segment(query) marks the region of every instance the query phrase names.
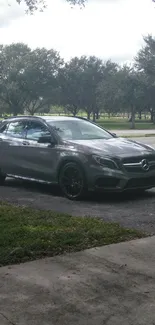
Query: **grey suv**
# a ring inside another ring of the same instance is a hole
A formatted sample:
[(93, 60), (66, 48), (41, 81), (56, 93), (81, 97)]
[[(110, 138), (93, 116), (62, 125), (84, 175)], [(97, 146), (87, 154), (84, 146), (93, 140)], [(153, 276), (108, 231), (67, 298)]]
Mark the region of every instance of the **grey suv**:
[(70, 199), (79, 199), (89, 191), (109, 191), (144, 190), (155, 186), (155, 150), (148, 146), (127, 139), (119, 138), (93, 123), (85, 119), (70, 117), (48, 117), (50, 116), (39, 117), (21, 116), (3, 120), (0, 126), (0, 183), (3, 184), (7, 176), (15, 178), (58, 184), (66, 197)]

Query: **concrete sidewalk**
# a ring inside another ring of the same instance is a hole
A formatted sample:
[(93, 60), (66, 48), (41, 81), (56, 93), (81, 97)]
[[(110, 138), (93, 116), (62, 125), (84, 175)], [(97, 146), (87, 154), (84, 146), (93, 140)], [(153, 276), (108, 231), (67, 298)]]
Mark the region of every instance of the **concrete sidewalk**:
[(155, 237), (154, 237), (88, 250), (74, 254), (46, 259), (10, 267), (4, 267), (0, 268), (0, 325), (98, 325), (151, 325), (155, 324)]
[(136, 137), (141, 136), (139, 137), (143, 136), (145, 137), (150, 136), (155, 136), (155, 129), (153, 130), (154, 129), (150, 130), (149, 129), (143, 130), (145, 129), (141, 130), (136, 130), (138, 129), (134, 130), (131, 129), (127, 130), (112, 130), (110, 131), (114, 133), (118, 135), (116, 136), (131, 136)]

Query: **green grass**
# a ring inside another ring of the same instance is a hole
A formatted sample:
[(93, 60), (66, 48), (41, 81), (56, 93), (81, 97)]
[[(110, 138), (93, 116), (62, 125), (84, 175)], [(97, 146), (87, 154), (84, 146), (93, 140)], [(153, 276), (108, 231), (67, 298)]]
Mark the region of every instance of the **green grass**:
[(143, 237), (145, 235), (136, 230), (126, 229), (122, 228), (119, 224), (111, 223), (106, 223), (97, 218), (83, 217), (74, 217), (63, 214), (57, 214), (53, 212), (36, 210), (14, 206), (2, 203), (0, 205), (0, 266), (28, 261), (48, 256), (52, 256), (68, 252), (74, 252), (97, 246), (106, 245)]
[[(130, 130), (131, 128), (131, 123), (122, 121), (114, 122), (113, 122), (109, 120), (105, 120), (105, 122), (102, 118), (101, 120), (97, 120), (96, 123), (98, 123), (98, 124), (106, 129), (111, 130)], [(144, 122), (144, 121), (142, 122), (136, 122), (135, 125), (135, 129), (142, 130), (146, 130), (150, 129), (155, 131), (155, 124), (148, 122)]]
[[(119, 117), (114, 117), (108, 118), (108, 116), (103, 117), (102, 115), (99, 120), (96, 120), (96, 124), (97, 123), (106, 129), (111, 130), (130, 130), (131, 128), (131, 124), (128, 120), (127, 118)], [(151, 123), (151, 121), (149, 120), (145, 120), (144, 118), (140, 120), (136, 117), (135, 129), (142, 130), (155, 130), (155, 124)], [(78, 116), (86, 117), (86, 113), (82, 113)], [(47, 115), (51, 116), (55, 115), (53, 116), (57, 115), (53, 113), (54, 114), (47, 114)], [(60, 114), (60, 115), (64, 115), (64, 113)], [(73, 114), (69, 114), (70, 116)], [(92, 117), (91, 118), (92, 120)]]

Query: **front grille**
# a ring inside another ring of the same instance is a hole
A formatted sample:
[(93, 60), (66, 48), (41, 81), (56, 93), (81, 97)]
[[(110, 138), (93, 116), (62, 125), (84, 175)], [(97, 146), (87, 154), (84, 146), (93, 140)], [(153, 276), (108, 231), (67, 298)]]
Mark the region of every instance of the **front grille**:
[(149, 177), (145, 178), (133, 178), (129, 180), (126, 187), (129, 188), (136, 188), (141, 187), (139, 188), (146, 187), (154, 187), (155, 185), (155, 177)]
[(144, 156), (128, 157), (122, 159), (122, 163), (125, 164), (134, 163), (138, 163), (142, 161), (144, 159), (146, 159), (148, 162), (155, 161), (155, 155), (144, 155)]
[(143, 156), (133, 157), (123, 158), (122, 160), (123, 166), (125, 170), (129, 173), (146, 173), (146, 172), (142, 167), (140, 164), (142, 161), (142, 160), (146, 160), (148, 163), (149, 167), (149, 171), (151, 171), (155, 170), (155, 155), (147, 155)]

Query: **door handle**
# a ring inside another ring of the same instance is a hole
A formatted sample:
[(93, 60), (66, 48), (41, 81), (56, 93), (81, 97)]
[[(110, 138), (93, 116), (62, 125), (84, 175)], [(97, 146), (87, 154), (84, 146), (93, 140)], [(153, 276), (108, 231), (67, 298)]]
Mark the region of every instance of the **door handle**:
[(24, 146), (29, 145), (29, 142), (27, 141), (23, 141), (22, 143)]

